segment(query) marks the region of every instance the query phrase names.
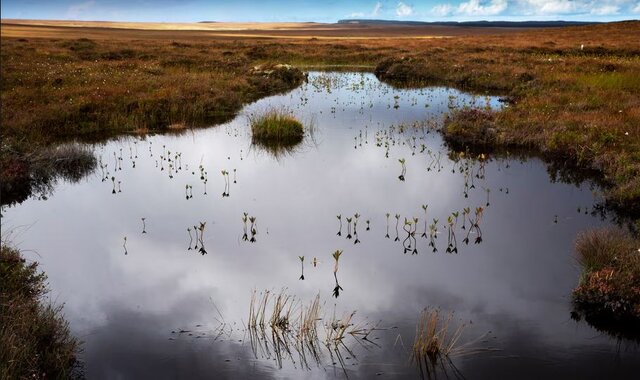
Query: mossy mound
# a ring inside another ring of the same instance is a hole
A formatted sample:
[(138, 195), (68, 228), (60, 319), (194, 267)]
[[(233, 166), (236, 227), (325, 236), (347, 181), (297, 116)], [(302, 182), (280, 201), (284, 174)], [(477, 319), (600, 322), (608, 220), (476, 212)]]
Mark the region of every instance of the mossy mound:
[(577, 259), (583, 268), (583, 272), (580, 283), (573, 291), (573, 301), (577, 315), (582, 316), (588, 321), (594, 321), (603, 326), (612, 325), (629, 330), (629, 326), (640, 338), (640, 241), (623, 230), (607, 228), (580, 233), (576, 241), (576, 249)]
[(446, 116), (442, 130), (443, 136), (446, 142), (453, 146), (465, 148), (470, 147), (478, 147), (489, 148), (495, 146), (497, 139), (497, 129), (495, 125), (495, 113), (489, 110), (470, 108), (463, 108), (452, 112)]

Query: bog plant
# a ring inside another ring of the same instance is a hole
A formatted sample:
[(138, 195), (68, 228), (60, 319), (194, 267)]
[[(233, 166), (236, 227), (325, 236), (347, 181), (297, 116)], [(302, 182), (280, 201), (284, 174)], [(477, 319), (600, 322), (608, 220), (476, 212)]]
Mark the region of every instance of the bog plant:
[(300, 143), (304, 137), (304, 125), (288, 112), (281, 109), (272, 109), (264, 113), (257, 115), (252, 115), (249, 119), (251, 127), (253, 143), (262, 143), (268, 145), (273, 144), (294, 145)]

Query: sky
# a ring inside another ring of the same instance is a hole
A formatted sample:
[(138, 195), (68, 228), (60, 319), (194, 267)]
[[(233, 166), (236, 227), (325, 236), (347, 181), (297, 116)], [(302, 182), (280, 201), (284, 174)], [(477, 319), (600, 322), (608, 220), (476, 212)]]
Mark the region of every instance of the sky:
[(402, 0), (382, 0), (378, 1), (360, 0), (349, 1), (275, 0), (250, 1), (246, 0), (62, 0), (1, 0), (0, 5), (2, 18), (74, 20), (178, 22), (215, 21), (236, 21), (240, 22), (257, 21), (269, 22), (280, 21), (300, 22), (304, 21), (333, 22), (346, 18), (433, 21), (501, 20), (566, 20), (607, 21), (640, 19), (640, 0)]

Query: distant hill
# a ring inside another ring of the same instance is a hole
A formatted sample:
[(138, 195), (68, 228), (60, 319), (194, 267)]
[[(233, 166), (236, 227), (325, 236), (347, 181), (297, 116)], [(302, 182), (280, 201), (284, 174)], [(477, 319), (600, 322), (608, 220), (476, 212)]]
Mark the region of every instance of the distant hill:
[(344, 19), (338, 21), (338, 24), (357, 24), (388, 25), (398, 25), (417, 26), (421, 25), (430, 26), (449, 26), (472, 27), (493, 27), (516, 28), (535, 28), (554, 27), (577, 26), (600, 24), (600, 22), (574, 21), (485, 21), (449, 22), (445, 21), (437, 22), (409, 21), (386, 20), (370, 19)]

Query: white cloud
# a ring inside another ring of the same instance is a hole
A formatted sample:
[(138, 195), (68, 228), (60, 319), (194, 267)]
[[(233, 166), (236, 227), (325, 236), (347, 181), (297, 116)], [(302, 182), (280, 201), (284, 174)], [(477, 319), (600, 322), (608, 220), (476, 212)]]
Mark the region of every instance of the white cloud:
[(93, 7), (96, 3), (94, 0), (83, 2), (81, 3), (71, 4), (67, 10), (67, 17), (69, 18), (76, 19), (82, 17), (86, 12), (88, 10)]
[(441, 16), (439, 17), (447, 16), (451, 14), (453, 10), (453, 7), (449, 4), (441, 4), (432, 8), (431, 12), (436, 16)]
[(501, 13), (507, 9), (508, 5), (507, 0), (494, 0), (486, 1), (474, 0), (470, 0), (462, 3), (457, 7), (456, 13), (464, 15), (473, 16), (485, 16), (496, 15)]
[(378, 16), (382, 7), (382, 3), (381, 2), (377, 2), (374, 7), (372, 12), (372, 16)]
[(404, 17), (409, 16), (413, 14), (413, 10), (412, 6), (410, 6), (402, 2), (399, 2), (396, 8), (396, 15), (399, 17)]
[(563, 14), (576, 12), (581, 5), (579, 0), (526, 0), (520, 1), (526, 9), (527, 7), (530, 13), (535, 14)]
[(520, 15), (566, 15), (570, 14), (579, 15), (593, 15), (602, 16), (619, 14), (625, 10), (632, 13), (640, 13), (640, 3), (635, 3), (635, 9), (633, 0), (512, 0), (513, 6)]
[(614, 15), (619, 13), (620, 7), (615, 5), (605, 5), (605, 6), (594, 8), (590, 11), (591, 14), (596, 15)]
[(461, 16), (486, 16), (505, 15), (530, 17), (541, 16), (551, 17), (578, 16), (587, 17), (592, 16), (610, 16), (624, 14), (640, 14), (640, 2), (636, 0), (457, 0), (463, 2), (459, 3), (453, 0), (437, 5), (431, 9), (431, 14), (436, 17)]
[(356, 18), (375, 17), (379, 15), (382, 8), (382, 4), (381, 2), (377, 2), (374, 6), (371, 12), (372, 13), (359, 12), (355, 12), (351, 13), (349, 17), (354, 18)]

